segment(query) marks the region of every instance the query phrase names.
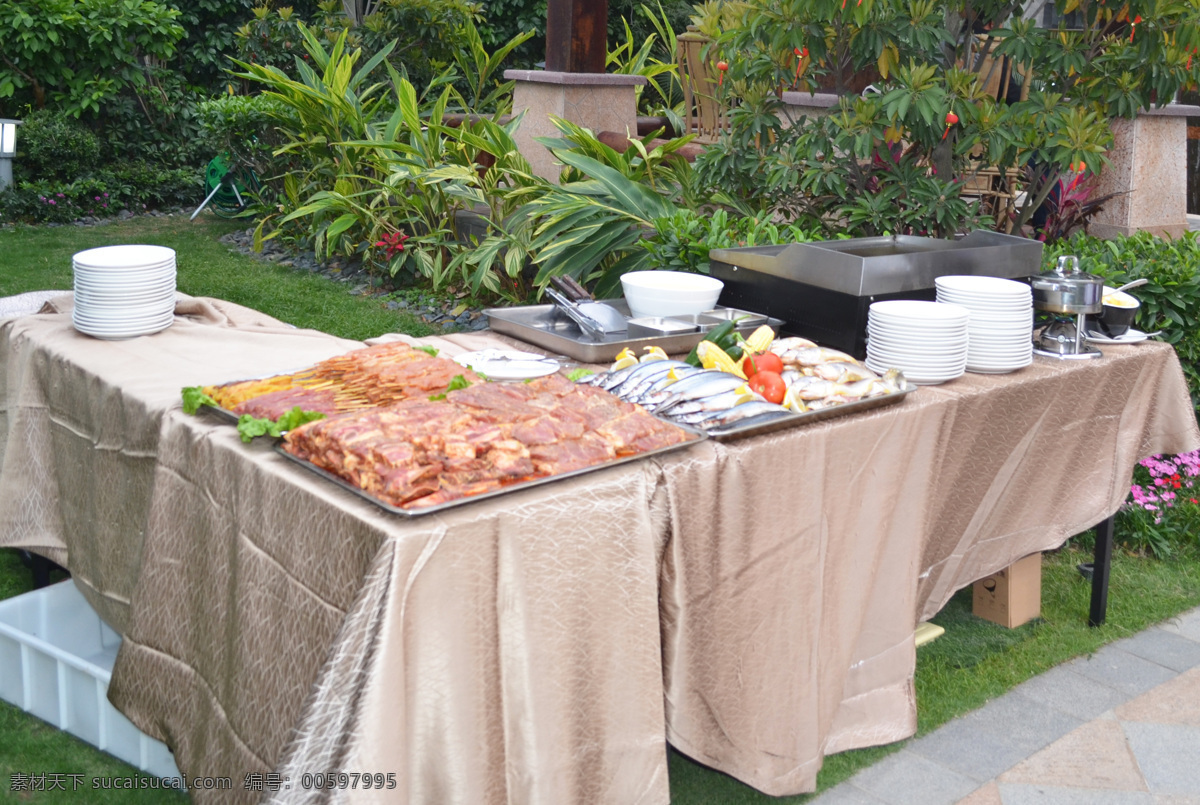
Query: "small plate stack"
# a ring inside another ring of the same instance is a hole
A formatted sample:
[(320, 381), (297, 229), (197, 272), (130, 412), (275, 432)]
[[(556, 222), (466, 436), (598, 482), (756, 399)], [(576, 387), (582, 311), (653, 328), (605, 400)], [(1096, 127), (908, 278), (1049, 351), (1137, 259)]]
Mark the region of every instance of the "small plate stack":
[(166, 247), (146, 245), (121, 245), (92, 249), (75, 254), (73, 258), (74, 278), (74, 326), (79, 331), (100, 339), (119, 340), (155, 333), (167, 328), (173, 322), (175, 305), (176, 261), (175, 251)]
[(967, 366), (969, 311), (957, 305), (926, 301), (892, 300), (872, 303), (869, 309), (867, 329), (868, 336), (866, 365), (874, 371), (882, 373), (892, 368), (900, 369), (909, 381), (923, 385), (939, 384), (961, 376)]
[(963, 275), (938, 277), (935, 281), (938, 302), (950, 303), (967, 308), (970, 312), (968, 360), (966, 368), (968, 372), (997, 374), (1008, 373), (1030, 365), (1033, 358), (1033, 307), (1031, 286), (1013, 280), (984, 276)]

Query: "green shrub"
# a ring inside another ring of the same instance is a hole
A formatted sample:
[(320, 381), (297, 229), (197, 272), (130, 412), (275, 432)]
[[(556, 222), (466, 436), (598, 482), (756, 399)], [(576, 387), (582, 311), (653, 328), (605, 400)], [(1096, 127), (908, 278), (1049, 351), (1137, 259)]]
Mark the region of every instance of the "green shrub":
[(778, 225), (765, 216), (753, 217), (735, 215), (721, 209), (713, 211), (698, 211), (683, 209), (671, 216), (654, 220), (655, 233), (643, 238), (640, 245), (651, 253), (653, 268), (708, 273), (709, 269), (709, 253), (711, 249), (761, 245), (805, 242), (822, 239), (820, 229), (806, 229), (796, 224)]
[(128, 90), (137, 92), (149, 89), (144, 57), (169, 62), (184, 31), (177, 21), (180, 11), (152, 0), (37, 0), (0, 0), (0, 29), (6, 33), (0, 39), (0, 98), (12, 97), (18, 105), (57, 108), (74, 116), (98, 113), (109, 100)]
[(14, 179), (18, 181), (71, 181), (88, 172), (98, 163), (100, 156), (100, 143), (94, 133), (74, 118), (61, 112), (43, 110), (34, 113), (25, 119), (18, 132), (18, 151), (14, 164)]
[(20, 181), (0, 194), (0, 221), (7, 223), (17, 221), (32, 223), (70, 223), (86, 216), (102, 218), (115, 215), (125, 210), (141, 213), (149, 209), (174, 208), (198, 203), (202, 199), (201, 186), (196, 170), (163, 168), (149, 163), (133, 161), (119, 165), (114, 165), (73, 181)]
[(1078, 256), (1082, 270), (1104, 277), (1109, 285), (1115, 287), (1135, 279), (1146, 278), (1150, 281), (1132, 292), (1140, 302), (1136, 323), (1137, 328), (1147, 332), (1162, 330), (1161, 339), (1173, 345), (1178, 353), (1194, 402), (1200, 408), (1200, 246), (1195, 233), (1189, 232), (1174, 240), (1164, 240), (1143, 231), (1133, 235), (1104, 240), (1079, 234), (1046, 247), (1044, 251), (1045, 268), (1053, 266), (1060, 255), (1071, 254)]
[(296, 168), (295, 160), (275, 155), (274, 150), (286, 142), (277, 129), (283, 124), (294, 131), (297, 122), (290, 114), (286, 105), (267, 94), (250, 95), (225, 95), (200, 103), (197, 112), (197, 119), (205, 143), (212, 154), (229, 154), (235, 164), (250, 166), (257, 174), (261, 184), (276, 179), (289, 170)]

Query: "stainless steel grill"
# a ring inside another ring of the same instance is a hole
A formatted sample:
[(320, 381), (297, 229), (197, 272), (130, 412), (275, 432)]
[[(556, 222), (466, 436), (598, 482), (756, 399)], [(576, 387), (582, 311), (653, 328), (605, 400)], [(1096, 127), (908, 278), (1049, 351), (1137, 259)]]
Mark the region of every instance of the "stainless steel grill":
[(784, 330), (864, 358), (868, 307), (872, 302), (890, 299), (935, 299), (935, 280), (938, 276), (966, 274), (1021, 279), (1040, 272), (1043, 244), (1038, 241), (981, 230), (954, 241), (912, 236), (893, 236), (771, 246), (716, 249), (710, 253), (711, 274), (726, 283), (720, 301), (725, 306), (759, 311), (784, 320)]

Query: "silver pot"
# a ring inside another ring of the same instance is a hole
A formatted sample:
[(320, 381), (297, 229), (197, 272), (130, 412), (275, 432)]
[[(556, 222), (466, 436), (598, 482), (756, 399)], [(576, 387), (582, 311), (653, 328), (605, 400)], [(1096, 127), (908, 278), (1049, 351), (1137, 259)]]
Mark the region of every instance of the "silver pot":
[(1063, 314), (1096, 314), (1103, 311), (1103, 279), (1079, 270), (1078, 258), (1074, 256), (1061, 256), (1056, 268), (1031, 278), (1034, 307), (1039, 310)]

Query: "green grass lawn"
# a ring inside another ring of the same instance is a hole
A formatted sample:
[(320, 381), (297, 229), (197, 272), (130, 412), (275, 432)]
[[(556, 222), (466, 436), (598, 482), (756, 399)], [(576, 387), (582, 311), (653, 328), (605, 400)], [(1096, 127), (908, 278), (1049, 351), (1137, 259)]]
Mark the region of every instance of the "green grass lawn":
[(126, 243), (148, 243), (171, 247), (177, 252), (177, 288), (190, 295), (216, 297), (254, 308), (298, 327), (317, 329), (346, 338), (363, 339), (397, 331), (418, 335), (431, 334), (432, 328), (410, 314), (387, 309), (382, 299), (350, 295), (348, 286), (319, 276), (268, 263), (236, 253), (216, 240), (224, 233), (248, 226), (246, 221), (226, 221), (207, 214), (190, 223), (185, 214), (171, 217), (144, 217), (97, 227), (17, 227), (0, 229), (0, 297), (35, 290), (72, 288), (71, 255), (86, 248)]
[[(1074, 568), (1091, 557), (1071, 546), (1046, 556), (1043, 571), (1043, 618), (1011, 631), (971, 616), (970, 589), (959, 593), (934, 621), (947, 629), (946, 635), (919, 650), (916, 681), (920, 735), (979, 706), (1042, 671), (1200, 604), (1200, 552), (1184, 545), (1170, 562), (1115, 553), (1107, 625), (1095, 630), (1086, 626), (1090, 588)], [(387, 310), (379, 300), (351, 296), (343, 284), (232, 253), (215, 239), (240, 225), (205, 216), (192, 223), (183, 217), (143, 218), (96, 228), (65, 227), (0, 229), (0, 296), (35, 290), (71, 287), (70, 255), (85, 248), (118, 243), (156, 243), (174, 248), (178, 254), (180, 290), (193, 295), (220, 297), (252, 307), (301, 327), (321, 329), (347, 338), (365, 338), (393, 330), (425, 335), (429, 328), (411, 317)], [(10, 706), (0, 703), (0, 803), (53, 802), (124, 803), (179, 802), (182, 795), (148, 791), (29, 794), (10, 791), (11, 775), (47, 772), (82, 773), (86, 778), (137, 774), (131, 767), (56, 730)], [(673, 805), (738, 805), (805, 802), (810, 796), (772, 798), (672, 752), (669, 761)], [(824, 790), (901, 747), (903, 743), (829, 756), (818, 780)], [(14, 552), (0, 550), (0, 600), (29, 590), (31, 581)]]

